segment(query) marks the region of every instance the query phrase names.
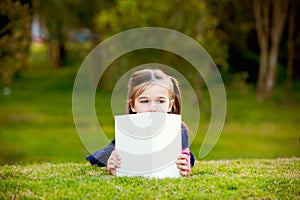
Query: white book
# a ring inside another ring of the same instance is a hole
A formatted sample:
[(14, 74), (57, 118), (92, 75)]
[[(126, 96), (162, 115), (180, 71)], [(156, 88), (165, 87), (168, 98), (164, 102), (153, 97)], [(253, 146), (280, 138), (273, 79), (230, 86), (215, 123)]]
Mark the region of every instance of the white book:
[(181, 121), (181, 115), (153, 112), (148, 112), (144, 113), (121, 115), (115, 116), (115, 128), (116, 150), (121, 158), (121, 167), (116, 169), (116, 176), (138, 176), (156, 178), (176, 178), (180, 177), (179, 169), (177, 167), (175, 163), (182, 150)]

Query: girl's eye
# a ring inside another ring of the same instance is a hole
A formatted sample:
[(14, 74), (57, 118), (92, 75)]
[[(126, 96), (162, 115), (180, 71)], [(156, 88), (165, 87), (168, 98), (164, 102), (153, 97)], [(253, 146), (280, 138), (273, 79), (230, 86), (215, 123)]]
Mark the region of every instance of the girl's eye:
[(163, 100), (158, 100), (158, 103), (163, 104), (161, 103), (165, 103), (165, 101)]
[(140, 101), (140, 103), (145, 104), (149, 102), (148, 100), (144, 100)]

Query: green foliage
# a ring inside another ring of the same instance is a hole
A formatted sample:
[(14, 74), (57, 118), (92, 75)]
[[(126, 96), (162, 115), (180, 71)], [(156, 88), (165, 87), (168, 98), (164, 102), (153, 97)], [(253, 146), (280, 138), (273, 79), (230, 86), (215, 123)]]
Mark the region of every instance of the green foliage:
[(188, 178), (170, 179), (150, 179), (138, 177), (132, 178), (123, 177), (121, 178), (108, 175), (104, 168), (93, 167), (87, 164), (77, 163), (52, 164), (48, 163), (21, 165), (6, 165), (0, 167), (0, 199), (34, 199), (38, 198), (47, 199), (230, 199), (296, 199), (300, 197), (300, 182), (299, 177), (300, 167), (300, 159), (296, 158), (289, 159), (276, 159), (272, 160), (264, 159), (255, 159), (208, 161), (198, 162), (192, 170), (192, 174)]
[[(227, 45), (224, 41), (223, 35), (218, 29), (218, 19), (212, 15), (209, 9), (204, 1), (193, 0), (188, 2), (184, 2), (181, 0), (176, 0), (171, 3), (167, 0), (163, 0), (158, 3), (158, 2), (151, 0), (140, 1), (136, 0), (118, 0), (115, 7), (100, 12), (96, 19), (96, 24), (99, 30), (103, 35), (104, 39), (121, 32), (127, 30), (140, 27), (161, 27), (179, 31), (189, 36), (197, 41), (203, 46), (213, 59), (217, 65), (224, 69), (228, 69), (227, 56)], [(182, 63), (180, 59), (164, 52), (152, 50), (147, 52), (139, 53), (140, 51), (132, 52), (123, 63), (119, 63), (118, 70), (114, 70), (114, 75), (119, 72), (121, 75), (122, 71), (121, 68), (125, 68), (129, 66), (136, 66), (136, 63), (147, 63), (152, 62), (151, 57), (157, 58), (156, 62), (166, 64), (173, 67), (175, 66), (181, 72), (186, 73), (191, 66), (186, 63)], [(179, 62), (180, 62), (181, 66), (177, 67)], [(193, 74), (191, 80), (196, 76)], [(109, 82), (112, 77), (105, 82)]]
[(29, 52), (30, 40), (30, 20), (31, 22), (30, 9), (29, 4), (24, 1), (23, 4), (19, 1), (5, 0), (1, 0), (0, 3), (0, 42), (0, 82), (5, 84), (9, 84), (15, 79), (18, 72), (23, 68), (27, 67), (27, 57)]
[(94, 24), (93, 16), (101, 10), (109, 6), (110, 2), (92, 0), (88, 2), (77, 0), (67, 0), (63, 1), (55, 0), (35, 0), (34, 3), (34, 10), (36, 14), (38, 14), (42, 21), (46, 26), (49, 32), (51, 39), (59, 40), (62, 39), (66, 40), (66, 38), (71, 30), (78, 28), (88, 28), (93, 30)]
[[(68, 58), (69, 54), (74, 54), (70, 48), (69, 49), (68, 43), (70, 40), (70, 35), (71, 31), (76, 31), (84, 29), (89, 29), (93, 35), (89, 38), (93, 44), (90, 46), (95, 46), (95, 43), (99, 42), (99, 38), (95, 32), (94, 16), (102, 9), (109, 7), (112, 3), (110, 1), (106, 1), (90, 0), (89, 2), (78, 0), (66, 0), (62, 1), (58, 0), (34, 0), (33, 2), (35, 14), (39, 16), (41, 23), (45, 25), (47, 29), (49, 35), (47, 39), (48, 44), (51, 58), (51, 60), (56, 67), (60, 67), (64, 65), (69, 57)], [(75, 55), (70, 55), (70, 57), (76, 56), (76, 52)], [(80, 52), (80, 48), (77, 49), (77, 51)], [(84, 46), (86, 44), (79, 44)], [(89, 46), (89, 51), (91, 48)]]
[[(218, 29), (220, 33), (223, 37), (228, 45), (228, 53), (227, 60), (229, 67), (227, 71), (224, 71), (223, 77), (225, 81), (229, 80), (231, 85), (232, 83), (231, 76), (235, 76), (234, 79), (241, 78), (245, 75), (239, 76), (242, 74), (249, 73), (245, 81), (253, 83), (256, 83), (258, 74), (259, 58), (259, 48), (255, 30), (255, 23), (253, 11), (253, 1), (249, 0), (245, 0), (241, 2), (233, 0), (222, 0), (222, 4), (217, 0), (206, 0), (208, 7), (212, 14), (214, 16), (219, 20)], [(235, 74), (240, 72), (241, 74)], [(240, 83), (242, 87), (242, 82), (240, 82)]]

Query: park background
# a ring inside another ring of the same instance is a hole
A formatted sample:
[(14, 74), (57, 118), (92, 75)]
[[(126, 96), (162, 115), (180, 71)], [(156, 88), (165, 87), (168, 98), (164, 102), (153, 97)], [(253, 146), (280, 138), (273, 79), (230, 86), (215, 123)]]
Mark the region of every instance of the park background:
[[(227, 98), (227, 111), (225, 125), (217, 143), (210, 154), (199, 161), (247, 159), (299, 158), (300, 154), (300, 67), (300, 32), (299, 11), (300, 5), (298, 1), (259, 1), (209, 0), (201, 1), (197, 0), (185, 1), (180, 0), (155, 2), (150, 0), (141, 1), (135, 0), (95, 1), (24, 0), (20, 1), (2, 0), (0, 6), (0, 165), (25, 165), (33, 163), (85, 163), (85, 156), (89, 154), (80, 139), (75, 127), (72, 114), (72, 90), (77, 71), (87, 54), (102, 41), (116, 34), (129, 29), (141, 27), (163, 27), (179, 31), (198, 41), (209, 54), (216, 64), (222, 76), (225, 86)], [(197, 156), (210, 121), (210, 98), (205, 84), (192, 66), (183, 59), (171, 53), (160, 50), (146, 49), (132, 52), (120, 57), (108, 67), (97, 86), (96, 99), (96, 108), (100, 125), (109, 138), (114, 138), (114, 124), (111, 109), (111, 96), (114, 85), (122, 75), (135, 66), (150, 62), (161, 63), (173, 67), (188, 80), (196, 92), (201, 113), (199, 129), (191, 145), (191, 149)], [(299, 160), (296, 172), (299, 181)]]

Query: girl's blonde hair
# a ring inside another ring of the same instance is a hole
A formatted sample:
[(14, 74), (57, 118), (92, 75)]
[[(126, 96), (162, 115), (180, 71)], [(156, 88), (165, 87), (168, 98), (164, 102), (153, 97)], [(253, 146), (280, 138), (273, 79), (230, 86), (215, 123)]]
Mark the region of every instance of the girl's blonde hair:
[(128, 95), (127, 100), (126, 111), (128, 114), (132, 114), (136, 113), (132, 111), (131, 108), (133, 106), (135, 98), (139, 96), (141, 94), (150, 86), (154, 84), (160, 84), (169, 89), (169, 94), (170, 94), (169, 98), (174, 100), (174, 102), (170, 113), (175, 114), (180, 114), (181, 112), (181, 93), (179, 87), (178, 81), (173, 77), (169, 76), (162, 71), (158, 69), (142, 69), (144, 70), (135, 71), (137, 72), (133, 73), (129, 81), (128, 86)]

